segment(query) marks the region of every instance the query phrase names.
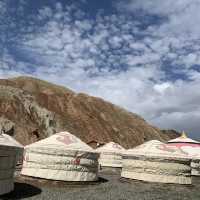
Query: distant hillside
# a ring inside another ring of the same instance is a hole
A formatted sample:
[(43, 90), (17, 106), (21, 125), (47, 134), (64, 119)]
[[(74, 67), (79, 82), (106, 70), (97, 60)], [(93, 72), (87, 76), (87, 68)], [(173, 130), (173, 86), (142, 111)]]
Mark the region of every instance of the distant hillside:
[(181, 133), (178, 132), (174, 130), (170, 129), (171, 130), (161, 130), (165, 135), (169, 135), (167, 136), (171, 138), (176, 138), (181, 136)]
[(133, 113), (127, 111), (100, 98), (93, 97), (86, 94), (76, 93), (69, 89), (46, 82), (38, 79), (27, 77), (17, 77), (19, 78), (7, 79), (0, 79), (0, 125), (4, 127), (5, 131), (16, 138), (24, 145), (28, 144), (51, 135), (58, 131), (62, 131), (67, 130), (79, 137), (85, 142), (96, 141), (102, 143), (112, 141), (116, 142), (127, 148), (129, 148), (151, 139), (166, 140), (176, 137), (176, 135), (170, 131), (164, 132), (149, 124), (141, 117)]

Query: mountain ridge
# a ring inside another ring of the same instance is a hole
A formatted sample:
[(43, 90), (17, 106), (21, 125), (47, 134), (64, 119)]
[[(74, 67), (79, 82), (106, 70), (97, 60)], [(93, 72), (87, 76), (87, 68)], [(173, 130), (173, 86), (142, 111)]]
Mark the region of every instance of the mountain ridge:
[(176, 133), (170, 135), (169, 131), (165, 133), (163, 131), (149, 124), (140, 116), (104, 100), (98, 97), (93, 97), (83, 93), (77, 93), (67, 88), (35, 78), (22, 76), (23, 77), (4, 79), (0, 79), (0, 123), (8, 133), (12, 135), (24, 145), (34, 142), (49, 136), (56, 132), (66, 130), (79, 137), (85, 142), (95, 141), (99, 143), (105, 143), (111, 141), (117, 142), (126, 148), (130, 148), (151, 139), (157, 139), (163, 141), (176, 137)]

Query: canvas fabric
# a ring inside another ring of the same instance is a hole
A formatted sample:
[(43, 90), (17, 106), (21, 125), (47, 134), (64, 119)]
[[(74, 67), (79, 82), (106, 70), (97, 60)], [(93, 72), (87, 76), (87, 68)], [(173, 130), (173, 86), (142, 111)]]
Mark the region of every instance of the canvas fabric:
[(67, 150), (65, 149), (73, 150), (77, 150), (81, 151), (81, 150), (85, 151), (89, 151), (89, 152), (93, 151), (93, 149), (77, 137), (73, 135), (68, 132), (59, 132), (61, 133), (57, 133), (47, 138), (34, 143), (26, 146), (26, 148), (37, 148), (46, 149)]
[(177, 138), (167, 141), (169, 142), (167, 143), (187, 143), (200, 144), (200, 142), (187, 137), (188, 136), (182, 136)]
[(191, 159), (187, 158), (185, 153), (181, 151), (178, 148), (169, 146), (161, 142), (156, 140), (152, 140), (147, 142), (132, 149), (127, 150), (124, 154), (123, 157), (122, 177), (135, 179), (153, 182), (174, 183), (183, 184), (191, 184), (191, 166), (190, 168)]
[(118, 144), (113, 142), (110, 142), (96, 149), (96, 151), (101, 153), (102, 152), (110, 152), (117, 153), (121, 153), (125, 150), (122, 146)]
[(179, 158), (184, 157), (182, 158), (187, 157), (187, 153), (184, 152), (180, 149), (174, 146), (168, 146), (168, 145), (161, 142), (157, 140), (151, 140), (136, 147), (128, 150), (123, 154), (138, 155), (155, 156), (166, 157)]
[(96, 151), (100, 153), (99, 162), (100, 165), (104, 167), (112, 167), (121, 168), (122, 166), (122, 155), (125, 150), (123, 147), (118, 144), (113, 142), (109, 142), (103, 146), (96, 149)]
[(165, 159), (167, 158), (161, 159), (160, 157), (156, 158), (151, 158), (145, 159), (145, 157), (141, 157), (140, 156), (136, 157), (125, 157), (123, 160), (123, 165), (122, 169), (121, 176), (127, 178), (141, 180), (151, 182), (173, 183), (182, 184), (191, 184), (192, 180), (191, 179), (191, 174), (190, 161), (186, 159), (187, 160), (177, 160)]
[(99, 160), (99, 164), (104, 167), (117, 167), (121, 168), (122, 166), (122, 155), (120, 154), (115, 154), (101, 153), (100, 156)]
[(67, 132), (62, 132), (54, 135), (48, 138), (30, 145), (26, 146), (25, 151), (24, 159), (21, 174), (24, 175), (41, 178), (56, 180), (69, 181), (96, 181), (98, 178), (98, 153), (94, 152), (92, 148), (73, 135)]
[(10, 136), (5, 134), (0, 134), (0, 195), (7, 193), (13, 190), (14, 188), (14, 177), (15, 167), (18, 160), (21, 155), (22, 157), (23, 150), (23, 146), (16, 141)]
[(185, 156), (194, 160), (191, 163), (192, 171), (192, 175), (196, 176), (200, 176), (200, 165), (198, 164), (200, 159), (200, 142), (193, 140), (185, 136), (181, 136), (173, 140), (168, 141), (167, 145), (170, 146), (174, 146), (180, 149), (180, 151), (184, 152), (187, 155)]
[(193, 176), (200, 176), (200, 159), (193, 159), (191, 163), (192, 173)]
[(18, 142), (13, 138), (10, 136), (6, 134), (0, 134), (0, 146), (1, 154), (12, 155), (19, 155), (19, 156), (23, 154), (23, 149), (24, 147)]

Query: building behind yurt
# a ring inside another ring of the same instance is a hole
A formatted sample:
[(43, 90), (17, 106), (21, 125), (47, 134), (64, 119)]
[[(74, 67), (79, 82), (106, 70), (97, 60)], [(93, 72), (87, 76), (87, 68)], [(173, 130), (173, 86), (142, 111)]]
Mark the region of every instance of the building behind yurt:
[(21, 173), (23, 175), (41, 178), (54, 180), (69, 181), (96, 181), (98, 178), (98, 153), (94, 152), (92, 148), (75, 136), (67, 132), (60, 132), (49, 137), (32, 144), (25, 147), (25, 152), (22, 170)]
[(14, 176), (16, 164), (19, 158), (22, 156), (23, 152), (23, 146), (20, 144), (10, 136), (6, 134), (1, 133), (0, 136), (0, 195), (7, 193), (13, 190), (14, 188)]
[(181, 136), (175, 139), (168, 141), (167, 145), (173, 147), (173, 146), (178, 148), (178, 149), (186, 154), (186, 157), (188, 157), (192, 159), (191, 165), (192, 169), (192, 175), (200, 176), (200, 142), (193, 140), (187, 137), (187, 135), (183, 132)]
[(151, 182), (173, 183), (184, 184), (191, 184), (191, 174), (190, 159), (183, 158), (183, 153), (179, 151), (179, 149), (175, 147), (171, 148), (161, 142), (156, 140), (152, 140), (147, 142), (132, 149), (126, 151), (126, 152), (123, 156), (123, 164), (121, 176), (125, 178), (141, 180)]
[(120, 168), (122, 167), (122, 153), (126, 150), (123, 147), (118, 144), (113, 142), (110, 142), (96, 149), (96, 151), (100, 153), (99, 162), (100, 166), (103, 167)]

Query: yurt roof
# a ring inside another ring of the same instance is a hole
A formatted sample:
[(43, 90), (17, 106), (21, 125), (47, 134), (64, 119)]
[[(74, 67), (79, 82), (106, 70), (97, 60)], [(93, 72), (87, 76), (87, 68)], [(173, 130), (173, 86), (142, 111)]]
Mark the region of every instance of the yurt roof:
[(168, 157), (187, 157), (187, 153), (186, 155), (185, 152), (183, 152), (178, 148), (174, 146), (168, 146), (168, 145), (161, 142), (157, 140), (153, 140), (146, 142), (134, 148), (130, 149), (126, 151), (126, 154), (131, 155), (137, 155), (152, 156), (156, 156), (163, 157), (161, 156)]
[(187, 137), (185, 133), (183, 133), (182, 136), (173, 140), (168, 141), (167, 145), (169, 146), (173, 146), (180, 149), (183, 153), (184, 152), (188, 154), (188, 157), (196, 159), (200, 158), (200, 142), (193, 140)]
[(170, 143), (185, 143), (196, 144), (200, 144), (200, 142), (197, 141), (187, 137), (187, 136), (184, 131), (181, 136), (175, 139), (173, 139), (167, 142)]
[(23, 149), (23, 146), (12, 137), (6, 134), (0, 134), (0, 146), (3, 147), (7, 147), (5, 148), (11, 147), (16, 148)]
[(96, 149), (97, 152), (121, 152), (125, 150), (124, 148), (117, 143), (113, 142), (110, 142)]
[(26, 148), (38, 148), (36, 147), (42, 148), (46, 148), (70, 150), (90, 151), (93, 151), (93, 149), (85, 143), (82, 140), (68, 132), (59, 132), (47, 138), (26, 146)]

